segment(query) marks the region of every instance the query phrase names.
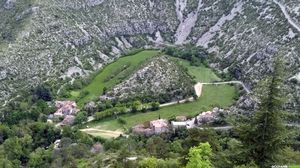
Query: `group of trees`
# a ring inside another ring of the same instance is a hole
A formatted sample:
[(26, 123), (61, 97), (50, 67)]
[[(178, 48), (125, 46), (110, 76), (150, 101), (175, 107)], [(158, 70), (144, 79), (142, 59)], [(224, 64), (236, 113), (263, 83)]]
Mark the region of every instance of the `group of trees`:
[(207, 64), (207, 59), (209, 55), (207, 51), (204, 49), (203, 48), (189, 45), (188, 46), (182, 47), (167, 47), (162, 51), (168, 55), (179, 58), (187, 60), (192, 64), (190, 65), (198, 66), (202, 64)]
[(97, 112), (93, 115), (95, 116), (95, 120), (100, 120), (108, 117), (115, 116), (117, 117), (118, 115), (127, 113), (144, 112), (148, 111), (149, 110), (154, 111), (159, 109), (159, 105), (161, 105), (157, 102), (154, 102), (143, 104), (139, 101), (137, 100), (130, 103), (119, 103), (113, 104), (109, 101), (107, 101), (103, 107), (102, 107), (100, 112)]
[(280, 152), (284, 150), (289, 144), (292, 136), (286, 128), (284, 124), (283, 115), (284, 96), (283, 89), (283, 74), (284, 70), (283, 66), (283, 62), (278, 58), (275, 63), (273, 71), (269, 78), (266, 79), (262, 85), (261, 92), (258, 96), (260, 97), (260, 103), (258, 111), (251, 118), (248, 122), (244, 122), (236, 127), (237, 132), (242, 143), (244, 147), (240, 150), (245, 154), (246, 162), (254, 161), (259, 167), (270, 167), (280, 159)]
[[(64, 165), (69, 165), (69, 163), (74, 162), (82, 156), (87, 156), (91, 154), (89, 150), (91, 146), (96, 140), (76, 129), (67, 126), (62, 131), (54, 126), (54, 125), (41, 122), (30, 122), (26, 123), (23, 123), (19, 125), (10, 126), (2, 125), (0, 127), (0, 167), (4, 167), (11, 168), (25, 166), (38, 168), (39, 167), (49, 166), (60, 167)], [(54, 149), (54, 143), (57, 139), (61, 139), (60, 148)]]
[(23, 96), (18, 96), (13, 99), (13, 101), (9, 101), (6, 105), (5, 107), (1, 107), (0, 110), (0, 122), (6, 124), (10, 125), (17, 124), (21, 121), (24, 120), (32, 120), (34, 121), (41, 120), (45, 121), (47, 117), (51, 112), (52, 114), (55, 110), (54, 106), (49, 106), (47, 102), (51, 101), (53, 98), (52, 90), (46, 85), (40, 85), (35, 88), (32, 89), (31, 92), (22, 92), (19, 94)]

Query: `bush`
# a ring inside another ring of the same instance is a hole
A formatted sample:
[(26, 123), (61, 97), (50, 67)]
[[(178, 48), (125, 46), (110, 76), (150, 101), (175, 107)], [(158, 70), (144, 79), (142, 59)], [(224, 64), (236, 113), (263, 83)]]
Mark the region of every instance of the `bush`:
[(126, 120), (120, 117), (117, 119), (118, 123), (121, 123), (119, 124), (124, 125), (128, 122)]
[(82, 124), (82, 123), (87, 121), (88, 117), (87, 119), (87, 114), (83, 112), (80, 112), (76, 115), (75, 120), (75, 124)]
[(151, 105), (151, 110), (154, 111), (159, 110), (160, 106), (161, 105), (157, 102), (152, 102)]
[(50, 89), (44, 86), (40, 86), (36, 87), (33, 91), (33, 95), (38, 99), (41, 99), (45, 101), (51, 101), (52, 99), (52, 95)]
[(83, 85), (81, 80), (75, 80), (72, 85), (72, 89), (78, 90), (83, 88)]

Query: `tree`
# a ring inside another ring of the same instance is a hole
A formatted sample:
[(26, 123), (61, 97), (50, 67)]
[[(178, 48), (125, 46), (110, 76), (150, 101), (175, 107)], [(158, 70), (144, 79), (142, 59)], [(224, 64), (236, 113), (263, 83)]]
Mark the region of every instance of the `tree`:
[(138, 101), (134, 101), (132, 105), (132, 112), (136, 112), (140, 110), (141, 110), (142, 106), (142, 103), (141, 102), (137, 100)]
[(159, 158), (163, 158), (167, 157), (168, 152), (170, 148), (169, 149), (169, 144), (164, 141), (161, 137), (157, 136), (152, 136), (154, 137), (149, 138), (146, 143), (146, 148), (150, 155), (155, 156)]
[(180, 153), (184, 151), (184, 149), (183, 148), (180, 140), (177, 140), (175, 141), (170, 144), (170, 150), (175, 153)]
[(75, 124), (82, 124), (82, 123), (87, 121), (88, 117), (87, 119), (87, 114), (83, 112), (80, 112), (76, 115), (75, 120)]
[(151, 110), (154, 111), (159, 110), (159, 106), (161, 105), (157, 102), (152, 102), (151, 105)]
[(108, 88), (107, 87), (103, 87), (102, 95), (103, 94), (104, 96), (107, 92)]
[(14, 166), (11, 161), (8, 160), (3, 158), (0, 158), (0, 167), (3, 168), (13, 168)]
[(0, 125), (0, 144), (1, 144), (13, 134), (9, 127), (5, 125)]
[(121, 117), (120, 116), (117, 120), (119, 124), (124, 125), (128, 122), (123, 118)]
[(254, 162), (250, 162), (249, 164), (244, 165), (234, 166), (234, 168), (258, 168), (258, 167)]
[(45, 101), (50, 101), (52, 100), (52, 96), (50, 90), (44, 86), (38, 86), (33, 92), (37, 99), (41, 99)]
[(139, 168), (157, 168), (158, 166), (158, 159), (154, 157), (150, 157), (152, 158), (147, 158), (142, 160), (142, 161), (139, 162)]
[(278, 57), (274, 64), (274, 68), (270, 78), (268, 78), (262, 86), (262, 91), (259, 92), (263, 95), (259, 95), (260, 99), (260, 105), (258, 111), (254, 115), (249, 124), (242, 124), (236, 128), (241, 141), (243, 144), (245, 152), (249, 159), (254, 161), (260, 167), (270, 167), (276, 162), (276, 158), (279, 152), (283, 150), (286, 145), (287, 136), (285, 127), (284, 127), (281, 113), (284, 102), (282, 90), (283, 86), (283, 62)]
[(82, 89), (83, 85), (81, 80), (75, 80), (72, 85), (72, 89), (77, 90), (78, 90)]
[(19, 160), (23, 163), (25, 163), (28, 161), (28, 157), (31, 152), (32, 144), (32, 138), (27, 133), (23, 138), (19, 138), (15, 137), (10, 138), (4, 141), (3, 145), (3, 149), (6, 151), (6, 155), (9, 160)]
[(183, 144), (187, 145), (189, 147), (196, 146), (200, 143), (208, 142), (212, 147), (213, 151), (219, 151), (221, 147), (220, 148), (220, 143), (218, 139), (216, 131), (211, 129), (205, 129), (191, 128), (193, 129), (188, 129), (188, 135), (184, 141)]
[(210, 159), (210, 158), (212, 154), (212, 150), (210, 144), (206, 142), (207, 143), (200, 143), (200, 145), (196, 147), (192, 147), (189, 151), (189, 155), (188, 153), (189, 158), (188, 159), (189, 161), (186, 167), (187, 168), (211, 168), (212, 166)]
[(30, 154), (29, 159), (28, 166), (34, 168), (45, 167), (49, 166), (50, 162), (51, 164), (52, 159), (51, 154), (52, 156), (52, 152), (44, 149), (42, 148), (37, 148), (35, 151)]
[(33, 140), (32, 146), (35, 148), (40, 147), (47, 147), (57, 139), (61, 138), (60, 137), (61, 132), (60, 129), (59, 129), (54, 126), (50, 124), (40, 122), (37, 122), (29, 124), (29, 127), (31, 131), (31, 135)]

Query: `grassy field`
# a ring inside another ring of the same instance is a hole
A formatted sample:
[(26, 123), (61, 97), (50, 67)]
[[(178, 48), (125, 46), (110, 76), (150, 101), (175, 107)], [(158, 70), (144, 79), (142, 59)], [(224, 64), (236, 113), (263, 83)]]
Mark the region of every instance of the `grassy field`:
[(91, 83), (82, 89), (81, 90), (71, 91), (72, 99), (74, 99), (80, 95), (80, 92), (88, 92), (88, 94), (76, 102), (80, 105), (84, 104), (84, 103), (97, 97), (102, 94), (103, 90), (104, 87), (109, 88), (110, 88), (117, 84), (122, 80), (126, 78), (130, 75), (147, 59), (157, 55), (159, 51), (155, 50), (146, 50), (130, 56), (126, 56), (121, 58), (114, 62), (108, 65), (102, 70), (98, 73)]
[(179, 63), (181, 65), (187, 68), (190, 75), (194, 76), (196, 81), (199, 82), (205, 83), (208, 82), (212, 82), (221, 81), (221, 79), (214, 73), (212, 69), (208, 68), (203, 65), (204, 66), (191, 66), (189, 62), (189, 61), (181, 59), (176, 58), (176, 59)]
[(300, 168), (300, 165), (290, 165), (292, 166), (288, 166), (288, 168)]
[[(180, 115), (193, 116), (198, 114), (204, 111), (210, 110), (214, 107), (218, 107), (225, 108), (231, 105), (235, 102), (234, 98), (236, 97), (236, 90), (234, 86), (226, 85), (205, 85), (204, 87), (202, 96), (196, 101), (184, 104), (180, 104), (172, 106), (164, 107), (157, 111), (143, 113), (127, 114), (120, 116), (128, 122), (124, 125), (127, 129), (137, 124), (141, 123), (155, 119), (158, 119), (159, 115), (163, 118), (171, 118)], [(86, 125), (90, 128), (94, 128), (106, 130), (119, 130), (124, 127), (116, 121), (118, 120), (110, 118), (103, 121), (89, 123)]]

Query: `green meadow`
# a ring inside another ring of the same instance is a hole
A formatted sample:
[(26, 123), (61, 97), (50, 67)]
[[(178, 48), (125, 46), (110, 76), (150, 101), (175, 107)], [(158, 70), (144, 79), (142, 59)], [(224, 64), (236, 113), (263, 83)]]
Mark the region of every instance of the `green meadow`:
[(140, 65), (144, 63), (146, 60), (154, 56), (158, 55), (159, 51), (157, 50), (145, 50), (136, 54), (128, 56), (125, 56), (120, 58), (114, 62), (108, 65), (97, 74), (90, 84), (80, 90), (71, 91), (72, 100), (73, 99), (75, 99), (80, 96), (80, 93), (84, 92), (88, 93), (77, 101), (78, 105), (82, 105), (90, 100), (92, 100), (96, 98), (100, 95), (102, 94), (104, 88), (110, 88), (114, 86), (122, 81), (128, 77), (138, 69)]
[(181, 59), (176, 58), (175, 60), (177, 60), (179, 64), (186, 68), (187, 68), (188, 72), (191, 76), (195, 77), (195, 80), (198, 82), (206, 83), (211, 82), (217, 82), (222, 80), (215, 74), (213, 70), (203, 65), (199, 66), (194, 66), (190, 65), (189, 61)]

